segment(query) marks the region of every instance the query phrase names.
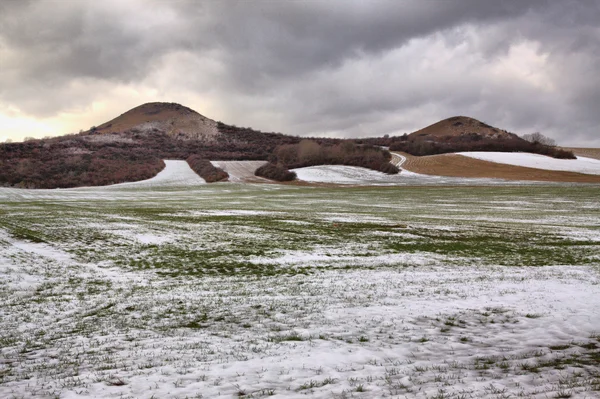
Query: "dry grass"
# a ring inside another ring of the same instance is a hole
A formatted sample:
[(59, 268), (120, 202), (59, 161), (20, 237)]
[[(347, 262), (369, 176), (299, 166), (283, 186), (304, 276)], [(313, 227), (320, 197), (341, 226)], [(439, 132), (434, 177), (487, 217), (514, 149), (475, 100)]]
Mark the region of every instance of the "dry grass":
[(511, 180), (518, 180), (560, 182), (595, 183), (600, 183), (600, 175), (590, 175), (572, 172), (556, 171), (544, 170), (490, 162), (476, 159), (455, 154), (447, 154), (417, 157), (407, 154), (403, 154), (407, 159), (402, 167), (412, 172), (424, 174), (452, 177), (485, 178), (497, 178)]

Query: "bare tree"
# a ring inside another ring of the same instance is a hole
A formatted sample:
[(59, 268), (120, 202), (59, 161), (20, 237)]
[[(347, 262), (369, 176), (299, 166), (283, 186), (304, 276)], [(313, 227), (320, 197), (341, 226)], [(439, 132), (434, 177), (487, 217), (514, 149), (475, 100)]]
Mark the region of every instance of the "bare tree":
[(539, 132), (534, 132), (536, 133), (526, 134), (522, 136), (523, 139), (530, 142), (534, 144), (540, 144), (553, 147), (557, 145), (554, 139), (545, 136)]

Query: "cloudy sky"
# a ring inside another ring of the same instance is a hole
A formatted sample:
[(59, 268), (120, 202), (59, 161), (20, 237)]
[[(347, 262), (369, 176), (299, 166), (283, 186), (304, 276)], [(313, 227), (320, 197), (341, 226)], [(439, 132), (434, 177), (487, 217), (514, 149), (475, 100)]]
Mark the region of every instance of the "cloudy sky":
[(65, 134), (98, 125), (142, 103), (153, 101), (179, 102), (206, 116), (235, 125), (299, 135), (366, 136), (407, 133), (453, 115), (466, 115), (520, 134), (539, 131), (563, 144), (600, 147), (600, 0), (498, 1), (466, 0), (340, 1), (255, 1), (115, 0), (1, 0), (0, 5), (0, 141)]

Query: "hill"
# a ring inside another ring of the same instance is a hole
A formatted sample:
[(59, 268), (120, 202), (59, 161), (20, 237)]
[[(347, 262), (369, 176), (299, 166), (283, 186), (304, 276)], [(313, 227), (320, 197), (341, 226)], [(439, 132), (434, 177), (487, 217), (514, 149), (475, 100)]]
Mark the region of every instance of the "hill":
[(138, 106), (107, 122), (82, 133), (20, 143), (0, 143), (0, 186), (35, 188), (60, 188), (103, 185), (143, 180), (155, 176), (165, 165), (163, 160), (187, 160), (195, 171), (208, 181), (218, 181), (226, 178), (226, 174), (207, 161), (238, 161), (242, 160), (271, 161), (270, 169), (275, 170), (314, 165), (328, 164), (361, 166), (387, 173), (397, 173), (397, 169), (389, 165), (390, 154), (383, 150), (371, 146), (388, 146), (393, 150), (419, 156), (464, 151), (515, 151), (530, 152), (566, 158), (573, 157), (573, 153), (554, 147), (529, 143), (516, 135), (464, 116), (449, 118), (408, 135), (362, 139), (312, 138), (311, 143), (299, 144), (304, 138), (234, 126), (212, 120), (181, 104), (152, 102)]
[[(175, 103), (148, 103), (132, 109), (108, 122), (82, 133), (19, 143), (0, 144), (0, 186), (31, 188), (61, 188), (104, 185), (142, 180), (155, 176), (164, 166), (163, 160), (191, 160), (197, 171), (207, 169), (207, 160), (255, 160), (266, 161), (278, 146), (299, 143), (301, 138), (278, 133), (261, 131), (233, 126), (211, 120), (191, 109)], [(337, 144), (341, 139), (314, 139), (321, 144)], [(220, 180), (221, 176), (217, 170), (208, 168), (212, 178)]]
[(514, 139), (519, 137), (517, 135), (494, 127), (470, 117), (460, 116), (456, 116), (438, 122), (410, 134), (409, 139), (439, 140), (443, 139), (447, 140), (461, 138), (467, 140), (472, 140), (476, 138), (483, 139), (499, 140)]
[(463, 116), (456, 116), (438, 122), (410, 134), (396, 138), (389, 144), (390, 150), (403, 152), (417, 156), (421, 156), (470, 151), (517, 152), (528, 152), (551, 156), (550, 157), (571, 159), (575, 158), (572, 152), (537, 142), (533, 143), (505, 130), (494, 127), (475, 119)]
[(407, 158), (402, 166), (405, 170), (421, 174), (451, 177), (482, 178), (496, 178), (509, 180), (530, 181), (586, 183), (600, 183), (600, 175), (588, 174), (566, 171), (546, 170), (487, 161), (456, 154), (446, 154), (416, 157), (408, 154), (402, 154)]
[(180, 104), (170, 103), (153, 102), (141, 105), (128, 111), (116, 118), (97, 127), (90, 130), (89, 133), (101, 134), (110, 133), (121, 133), (135, 129), (142, 131), (149, 131), (156, 129), (164, 132), (170, 136), (182, 139), (192, 140), (213, 141), (218, 139), (219, 133), (217, 122), (204, 116), (193, 110)]

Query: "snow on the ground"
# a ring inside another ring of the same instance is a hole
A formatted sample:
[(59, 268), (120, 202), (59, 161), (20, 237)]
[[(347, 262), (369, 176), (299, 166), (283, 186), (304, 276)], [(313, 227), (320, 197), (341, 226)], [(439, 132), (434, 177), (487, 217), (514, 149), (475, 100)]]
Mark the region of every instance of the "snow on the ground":
[(390, 183), (397, 179), (398, 175), (389, 175), (364, 168), (351, 166), (335, 165), (322, 165), (317, 166), (293, 169), (292, 171), (296, 172), (298, 179), (303, 181), (325, 183), (352, 184), (359, 184), (365, 182), (375, 182)]
[(485, 152), (460, 152), (457, 154), (461, 155), (487, 161), (525, 167), (548, 170), (559, 171), (566, 171), (590, 174), (600, 174), (600, 160), (583, 157), (578, 157), (574, 160), (566, 159), (558, 159), (543, 155), (528, 153)]
[[(27, 316), (31, 321), (31, 345), (3, 350), (2, 354), (10, 369), (0, 363), (0, 370), (10, 376), (0, 386), (2, 397), (47, 397), (48, 393), (70, 398), (135, 398), (284, 397), (288, 398), (377, 397), (494, 397), (491, 392), (538, 398), (555, 397), (559, 391), (584, 393), (591, 368), (568, 366), (569, 359), (585, 359), (584, 345), (592, 345), (600, 328), (597, 310), (599, 290), (598, 277), (589, 267), (448, 268), (411, 267), (405, 268), (322, 273), (311, 276), (248, 278), (211, 278), (161, 282), (147, 275), (144, 283), (113, 282), (110, 298), (81, 298), (83, 308), (69, 307), (69, 301), (55, 301), (56, 306), (31, 304)], [(52, 296), (70, 295), (59, 288), (52, 288)]]
[[(567, 190), (523, 194), (526, 190), (495, 189), (497, 194), (478, 199), (473, 189), (395, 190), (354, 190), (335, 196), (328, 190), (289, 187), (279, 192), (265, 192), (263, 186), (221, 185), (187, 191), (123, 190), (21, 190), (34, 198), (0, 197), (0, 353), (0, 398), (210, 398), (214, 397), (341, 398), (509, 398), (598, 397), (600, 374), (598, 366), (600, 277), (596, 257), (573, 265), (528, 267), (525, 260), (510, 267), (475, 263), (448, 264), (453, 259), (443, 250), (426, 254), (418, 250), (383, 252), (389, 243), (442, 236), (442, 230), (457, 230), (458, 243), (467, 242), (465, 233), (481, 227), (486, 238), (542, 225), (568, 238), (594, 240), (576, 248), (592, 248), (597, 238), (597, 189), (588, 187), (586, 197)], [(206, 275), (170, 274), (171, 264), (189, 257), (181, 268), (193, 267), (196, 254), (215, 251), (201, 265), (218, 260), (219, 252), (240, 269), (246, 264), (271, 265), (274, 273)], [(333, 235), (341, 223), (396, 226), (394, 230), (381, 230), (382, 239), (368, 241), (368, 226), (352, 235), (348, 229)], [(273, 223), (272, 218), (315, 225), (318, 229)], [(462, 215), (451, 214), (439, 205), (461, 205)], [(548, 252), (568, 250), (567, 242), (553, 239), (560, 247), (547, 247)], [(91, 192), (109, 193), (99, 201), (89, 202)], [(419, 227), (410, 238), (403, 224)], [(18, 236), (35, 236), (42, 231), (39, 243)], [(317, 236), (318, 246), (306, 244), (312, 234)], [(504, 223), (480, 223), (481, 216)], [(294, 266), (313, 269), (293, 274)], [(103, 198), (121, 198), (120, 204)], [(542, 223), (543, 216), (557, 219)], [(478, 223), (463, 224), (468, 217)]]
[[(376, 186), (399, 185), (423, 185), (450, 184), (454, 185), (479, 184), (491, 185), (508, 184), (508, 181), (499, 179), (467, 178), (448, 177), (427, 175), (415, 173), (402, 169), (399, 174), (391, 175), (361, 167), (338, 165), (321, 165), (309, 167), (293, 169), (296, 173), (299, 180), (314, 183), (322, 183), (348, 185), (369, 185)], [(405, 160), (401, 159), (396, 161), (400, 167)], [(509, 184), (516, 184), (512, 180)]]
[(196, 174), (190, 167), (186, 160), (165, 160), (165, 168), (154, 177), (146, 180), (135, 182), (122, 183), (110, 186), (111, 187), (119, 187), (136, 188), (166, 186), (189, 186), (206, 184), (206, 181)]

